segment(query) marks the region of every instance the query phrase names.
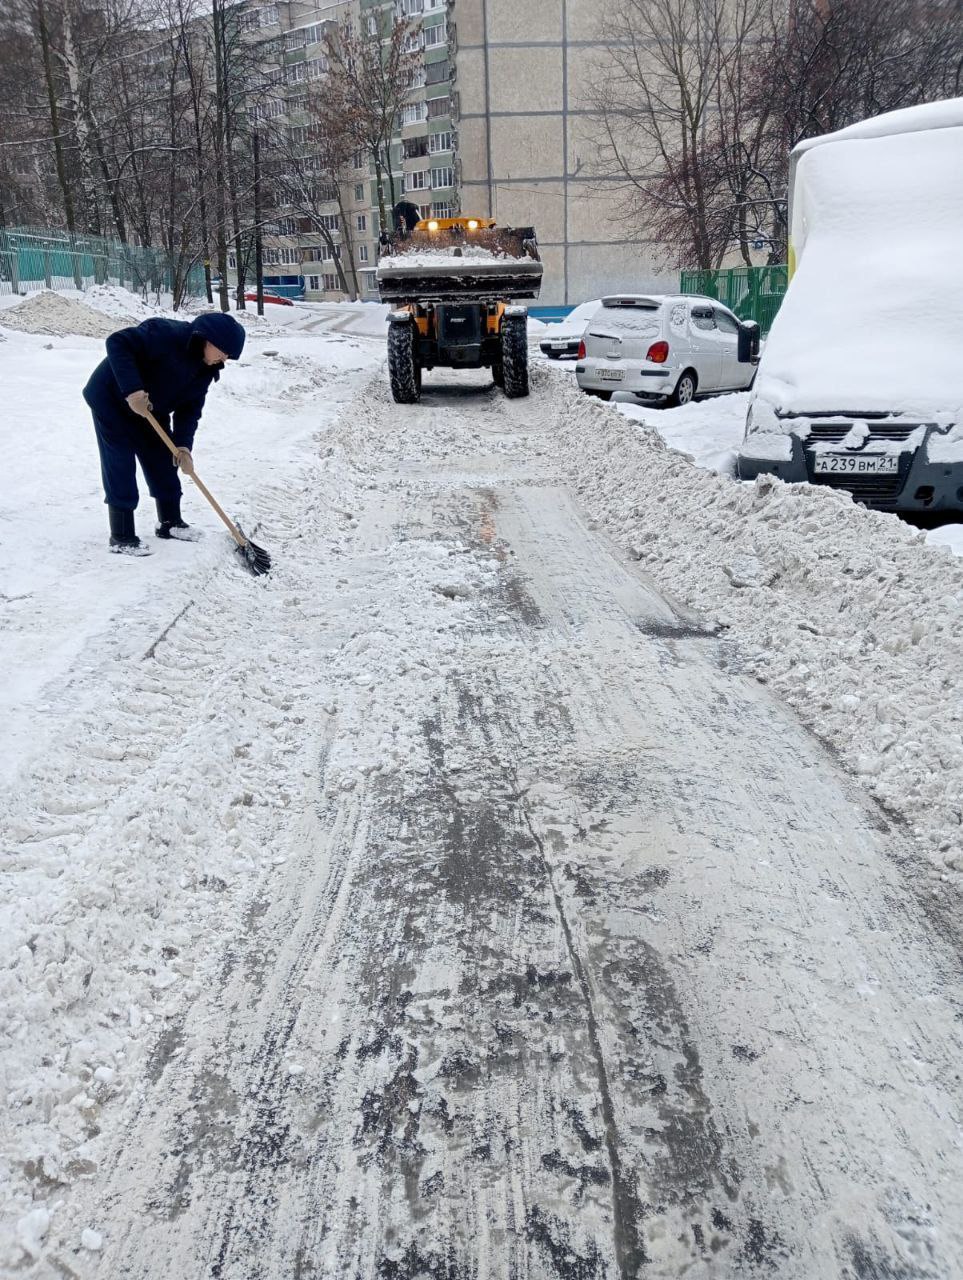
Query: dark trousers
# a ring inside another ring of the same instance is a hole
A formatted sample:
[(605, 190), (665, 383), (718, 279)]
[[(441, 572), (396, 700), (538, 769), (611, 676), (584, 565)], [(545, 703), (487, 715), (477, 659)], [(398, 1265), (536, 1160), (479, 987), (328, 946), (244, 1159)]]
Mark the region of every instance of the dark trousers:
[(121, 510), (135, 511), (139, 501), (135, 461), (139, 461), (151, 496), (161, 502), (178, 500), (182, 492), (178, 472), (170, 452), (145, 420), (128, 422), (102, 418), (94, 412), (93, 419), (100, 457), (106, 504)]

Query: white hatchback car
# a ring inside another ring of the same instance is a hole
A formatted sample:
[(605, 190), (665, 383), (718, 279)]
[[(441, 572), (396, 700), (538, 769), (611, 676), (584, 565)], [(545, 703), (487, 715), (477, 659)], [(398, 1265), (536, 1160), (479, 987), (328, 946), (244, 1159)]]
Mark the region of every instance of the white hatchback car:
[(745, 389), (752, 381), (758, 349), (758, 327), (753, 323), (741, 323), (730, 310), (713, 299), (690, 295), (623, 295), (606, 297), (588, 325), (579, 349), (576, 373), (579, 386), (587, 392), (608, 400), (615, 391), (627, 391), (642, 399), (666, 405), (681, 405), (708, 394)]

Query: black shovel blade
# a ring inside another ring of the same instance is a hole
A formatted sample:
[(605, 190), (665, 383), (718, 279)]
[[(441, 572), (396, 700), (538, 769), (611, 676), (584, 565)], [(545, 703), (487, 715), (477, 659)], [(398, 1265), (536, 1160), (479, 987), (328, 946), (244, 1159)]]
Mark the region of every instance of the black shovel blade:
[(261, 576), (266, 574), (271, 570), (271, 555), (263, 548), (246, 538), (238, 525), (238, 530), (245, 539), (244, 545), (236, 544), (236, 550), (253, 576)]

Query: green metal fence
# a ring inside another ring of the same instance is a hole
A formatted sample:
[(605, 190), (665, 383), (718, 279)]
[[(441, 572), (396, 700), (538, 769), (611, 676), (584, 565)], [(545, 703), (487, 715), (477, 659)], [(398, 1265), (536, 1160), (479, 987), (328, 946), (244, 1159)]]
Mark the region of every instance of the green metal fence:
[[(162, 250), (124, 244), (117, 240), (47, 229), (18, 227), (0, 230), (0, 293), (20, 293), (41, 288), (85, 290), (97, 284), (117, 284), (136, 292), (150, 291), (173, 292), (174, 268), (168, 255)], [(195, 267), (189, 271), (186, 292), (196, 296), (204, 291), (203, 269)]]
[(740, 319), (757, 321), (764, 336), (768, 333), (787, 289), (788, 271), (786, 264), (760, 267), (740, 267), (716, 271), (686, 270), (680, 274), (680, 292), (687, 294), (697, 294), (714, 298), (728, 306)]

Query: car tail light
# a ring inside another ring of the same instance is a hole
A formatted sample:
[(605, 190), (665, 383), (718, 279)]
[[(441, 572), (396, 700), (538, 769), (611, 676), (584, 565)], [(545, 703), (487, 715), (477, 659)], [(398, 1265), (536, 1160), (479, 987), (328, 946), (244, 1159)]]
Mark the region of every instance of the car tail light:
[(669, 354), (669, 344), (665, 341), (659, 341), (650, 346), (646, 355), (646, 360), (655, 363), (661, 364), (667, 361)]
[(582, 359), (586, 357), (586, 345), (584, 339), (580, 341), (577, 354), (577, 359)]

